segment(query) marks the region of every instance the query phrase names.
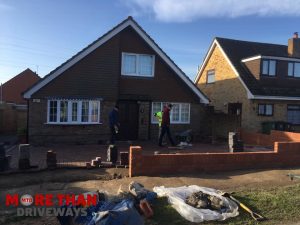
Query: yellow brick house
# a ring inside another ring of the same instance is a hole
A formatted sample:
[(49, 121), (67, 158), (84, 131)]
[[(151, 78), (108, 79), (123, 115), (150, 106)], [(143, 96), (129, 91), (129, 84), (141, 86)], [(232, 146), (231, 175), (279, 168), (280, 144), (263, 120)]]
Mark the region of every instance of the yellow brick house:
[(294, 129), (299, 129), (300, 119), (300, 39), (296, 32), (293, 37), (288, 40), (288, 45), (283, 45), (236, 40), (218, 37), (214, 39), (198, 72), (195, 79), (195, 83), (206, 95), (210, 100), (210, 105), (213, 106), (215, 112), (221, 112), (225, 114), (238, 114), (240, 117), (240, 126), (244, 129), (258, 132), (262, 130), (262, 122), (272, 122), (279, 121), (291, 123)]

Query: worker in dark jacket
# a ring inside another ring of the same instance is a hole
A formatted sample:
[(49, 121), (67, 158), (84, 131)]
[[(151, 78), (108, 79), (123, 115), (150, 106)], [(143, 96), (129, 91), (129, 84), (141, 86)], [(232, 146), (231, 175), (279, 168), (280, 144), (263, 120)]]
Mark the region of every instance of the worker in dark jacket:
[(119, 112), (118, 114), (119, 108), (117, 104), (109, 114), (109, 122), (111, 133), (111, 137), (110, 142), (111, 144), (115, 144), (116, 138), (116, 136), (119, 131), (120, 124), (119, 121)]
[(159, 146), (162, 146), (162, 141), (165, 134), (166, 132), (168, 137), (168, 138), (173, 147), (175, 144), (173, 140), (171, 135), (169, 125), (170, 127), (170, 112), (172, 108), (172, 104), (168, 104), (168, 105), (164, 107), (163, 112), (161, 128), (161, 133), (159, 139)]

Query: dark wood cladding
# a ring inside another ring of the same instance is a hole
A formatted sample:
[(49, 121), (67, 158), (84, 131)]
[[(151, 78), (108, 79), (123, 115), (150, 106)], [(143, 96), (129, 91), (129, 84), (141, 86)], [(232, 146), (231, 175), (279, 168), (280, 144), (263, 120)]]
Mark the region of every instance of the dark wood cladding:
[(68, 69), (33, 95), (33, 98), (37, 98), (51, 96), (61, 96), (84, 97), (100, 97), (106, 100), (116, 101), (118, 97), (118, 88), (119, 84), (118, 79), (120, 72), (119, 42), (119, 37), (115, 36), (107, 42), (98, 48)]
[(262, 87), (283, 88), (299, 88), (300, 84), (300, 78), (288, 77), (288, 65), (289, 61), (277, 60), (276, 61), (276, 76), (269, 76), (261, 75), (261, 59), (257, 59), (251, 61), (245, 62), (245, 64), (248, 69), (251, 73), (259, 82), (262, 86)]
[(120, 76), (120, 96), (134, 96), (138, 98), (141, 95), (147, 95), (143, 98), (148, 98), (149, 100), (158, 101), (164, 100), (165, 101), (188, 102), (195, 102), (199, 103), (199, 99), (183, 81), (178, 76), (154, 51), (132, 28), (128, 28), (121, 32), (120, 57), (122, 52), (128, 52), (142, 54), (148, 54), (155, 55), (155, 69), (153, 78), (137, 77), (124, 76)]
[(255, 59), (257, 60), (253, 60), (245, 62), (245, 64), (248, 69), (254, 77), (258, 80), (260, 79), (260, 71), (261, 63), (261, 59)]
[[(145, 100), (143, 99), (157, 101), (195, 102), (199, 103), (199, 98), (195, 94), (155, 52), (131, 27), (127, 27), (117, 35), (85, 57), (52, 81), (33, 95), (33, 98), (38, 98), (50, 96), (94, 97), (100, 97), (105, 100), (114, 101), (118, 99)], [(150, 78), (121, 76), (121, 68), (122, 52), (127, 52), (141, 54), (150, 54), (155, 55), (155, 74), (154, 78)]]
[(300, 86), (300, 78), (288, 77), (288, 61), (276, 60), (276, 75), (275, 77), (261, 76), (260, 82), (262, 86), (266, 87), (281, 88), (299, 88)]

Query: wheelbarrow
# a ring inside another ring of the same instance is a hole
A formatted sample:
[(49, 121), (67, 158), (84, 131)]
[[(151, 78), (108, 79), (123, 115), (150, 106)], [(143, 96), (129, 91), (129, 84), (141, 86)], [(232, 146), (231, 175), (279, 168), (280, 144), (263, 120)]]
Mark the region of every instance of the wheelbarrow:
[(175, 135), (176, 139), (176, 140), (178, 143), (182, 142), (191, 143), (193, 140), (192, 130), (191, 129), (178, 133)]

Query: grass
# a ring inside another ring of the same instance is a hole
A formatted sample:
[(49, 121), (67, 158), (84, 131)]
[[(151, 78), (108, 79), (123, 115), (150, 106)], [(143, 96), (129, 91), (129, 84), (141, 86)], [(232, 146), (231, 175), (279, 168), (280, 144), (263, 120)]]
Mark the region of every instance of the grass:
[[(238, 192), (233, 195), (235, 197), (251, 209), (267, 218), (267, 220), (259, 223), (263, 225), (290, 224), (300, 221), (300, 216), (299, 212), (300, 208), (300, 183), (290, 186), (262, 189), (250, 190)], [(146, 225), (167, 225), (171, 224), (176, 225), (188, 225), (193, 224), (182, 217), (169, 205), (166, 198), (159, 198), (153, 206), (154, 216), (153, 218), (146, 221)], [(206, 222), (200, 224), (209, 225), (223, 224), (234, 225), (251, 225), (258, 224), (251, 216), (240, 209), (240, 215), (234, 218), (227, 219), (226, 221)]]

